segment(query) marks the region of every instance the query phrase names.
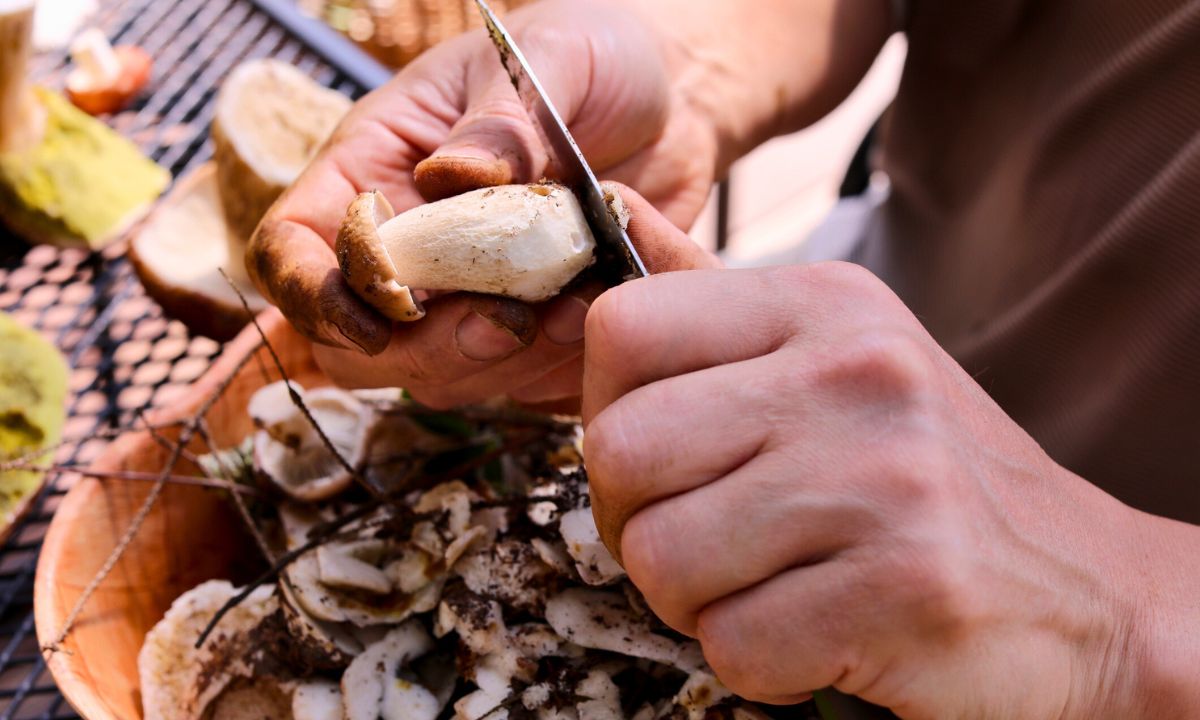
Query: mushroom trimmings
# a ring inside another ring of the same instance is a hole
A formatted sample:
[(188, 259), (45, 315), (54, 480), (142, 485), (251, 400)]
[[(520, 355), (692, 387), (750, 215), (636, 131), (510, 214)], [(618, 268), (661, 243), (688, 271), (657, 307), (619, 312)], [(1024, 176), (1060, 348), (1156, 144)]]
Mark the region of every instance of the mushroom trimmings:
[(210, 581), (182, 595), (148, 635), (139, 659), (145, 720), (235, 720), (248, 716), (289, 720), (696, 720), (768, 718), (764, 709), (730, 694), (706, 665), (698, 643), (667, 628), (651, 611), (598, 538), (591, 512), (577, 426), (573, 422), (489, 406), (468, 414), (435, 413), (394, 395), (292, 387), (350, 467), (349, 471), (317, 440), (284, 384), (261, 389), (249, 405), (259, 430), (247, 444), (202, 467), (231, 467), (234, 453), (255, 472), (240, 473), (241, 482), (257, 482), (265, 497), (251, 511), (275, 558), (296, 550), (294, 561), (281, 565), (275, 582), (256, 589), (220, 619), (197, 648), (201, 632), (238, 591), (226, 580)]

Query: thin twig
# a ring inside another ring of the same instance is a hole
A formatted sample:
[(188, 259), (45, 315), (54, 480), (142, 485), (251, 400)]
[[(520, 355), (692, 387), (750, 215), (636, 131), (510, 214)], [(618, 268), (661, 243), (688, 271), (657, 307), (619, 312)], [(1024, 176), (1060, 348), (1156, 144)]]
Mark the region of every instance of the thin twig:
[[(256, 524), (243, 498), (239, 494), (233, 493), (233, 500), (242, 521), (253, 538), (266, 560), (272, 564), (275, 560), (275, 556), (269, 545)], [(224, 459), (211, 440), (211, 436), (206, 419), (201, 417), (197, 430), (203, 442), (209, 447), (211, 455), (216, 461), (228, 480), (233, 484), (237, 484), (235, 474), (231, 468), (225, 463)]]
[(380, 497), (380, 492), (362, 474), (359, 470), (350, 464), (317, 422), (293, 383), (292, 383), (282, 362), (260, 325), (245, 296), (222, 268), (221, 274), (239, 298), (252, 324), (258, 333), (286, 387), (290, 398), (316, 432), (324, 445), (346, 472), (373, 497)]
[[(113, 440), (128, 432), (128, 428), (113, 428), (109, 429), (96, 429), (89, 433), (87, 437), (81, 439), (75, 438), (65, 439), (40, 449), (29, 451), (23, 454), (0, 461), (0, 472), (26, 469), (26, 465), (36, 461), (47, 454), (68, 446), (81, 444), (88, 440)], [(157, 426), (158, 429), (168, 429), (182, 425), (185, 421), (180, 420), (166, 423), (162, 423)]]
[[(158, 473), (147, 473), (132, 471), (101, 471), (71, 466), (50, 466), (47, 471), (65, 473), (75, 473), (83, 476), (100, 480), (117, 480), (157, 482), (164, 476)], [(170, 484), (201, 487), (230, 491), (234, 496), (250, 495), (255, 496), (260, 495), (259, 490), (218, 479), (179, 475), (167, 475), (164, 481)]]
[(100, 569), (87, 585), (77, 599), (54, 640), (44, 650), (52, 653), (61, 646), (91, 597), (111, 572), (144, 523), (154, 505), (167, 485), (167, 479), (171, 476), (175, 466), (198, 425), (197, 418), (205, 416), (221, 396), (241, 370), (258, 351), (260, 347), (255, 347), (242, 357), (227, 377), (223, 379), (181, 430), (180, 437), (163, 468), (159, 478), (134, 516), (129, 526)]

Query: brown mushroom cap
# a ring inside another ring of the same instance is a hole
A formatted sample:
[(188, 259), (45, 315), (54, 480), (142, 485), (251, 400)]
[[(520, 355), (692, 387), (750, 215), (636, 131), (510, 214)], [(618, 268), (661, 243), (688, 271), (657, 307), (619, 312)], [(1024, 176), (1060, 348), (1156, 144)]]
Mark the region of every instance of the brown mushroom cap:
[(340, 267), (350, 287), (362, 298), (390, 319), (404, 322), (418, 320), (425, 315), (424, 309), (408, 287), (398, 282), (396, 269), (384, 246), (378, 231), (378, 227), (395, 216), (394, 210), (383, 195), (377, 191), (359, 194), (351, 204), (338, 233), (336, 250)]

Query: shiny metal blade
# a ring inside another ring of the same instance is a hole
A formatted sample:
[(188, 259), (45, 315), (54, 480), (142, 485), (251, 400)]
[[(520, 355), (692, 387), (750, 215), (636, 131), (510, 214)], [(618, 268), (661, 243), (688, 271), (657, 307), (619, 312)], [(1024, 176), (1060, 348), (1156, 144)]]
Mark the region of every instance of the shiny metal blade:
[(499, 52), (501, 61), (535, 125), (538, 129), (560, 175), (559, 180), (569, 187), (579, 200), (598, 246), (599, 268), (611, 284), (649, 275), (628, 235), (610, 211), (604, 192), (596, 177), (526, 59), (508, 32), (484, 0), (476, 0), (492, 40)]

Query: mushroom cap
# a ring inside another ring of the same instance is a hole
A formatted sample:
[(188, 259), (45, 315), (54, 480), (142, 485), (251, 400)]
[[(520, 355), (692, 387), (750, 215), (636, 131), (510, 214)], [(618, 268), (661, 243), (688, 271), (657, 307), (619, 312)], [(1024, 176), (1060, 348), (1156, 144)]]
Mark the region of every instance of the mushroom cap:
[(278, 603), (272, 586), (259, 588), (226, 615), (221, 624), (201, 648), (195, 648), (194, 644), (201, 631), (221, 606), (238, 592), (228, 581), (212, 580), (198, 586), (177, 598), (165, 615), (148, 634), (139, 655), (138, 664), (145, 720), (198, 720), (213, 701), (234, 680), (254, 675), (254, 650), (252, 631), (278, 609)]
[(398, 273), (379, 236), (378, 228), (395, 216), (392, 207), (380, 192), (372, 191), (358, 195), (350, 205), (338, 234), (336, 249), (340, 267), (347, 282), (358, 295), (391, 320), (406, 322), (424, 318), (425, 311), (408, 286), (398, 282)]
[[(193, 332), (221, 341), (233, 338), (249, 320), (240, 298), (221, 271), (231, 265), (226, 235), (228, 231), (220, 205), (214, 163), (205, 163), (178, 181), (174, 188), (154, 209), (135, 233), (130, 243), (129, 257), (148, 294), (162, 306), (166, 314), (183, 322)], [(267, 302), (250, 284), (234, 281), (254, 313), (267, 308)]]
[[(255, 435), (254, 460), (255, 468), (289, 496), (302, 501), (316, 501), (329, 498), (345, 490), (354, 480), (354, 476), (327, 447), (320, 435), (289, 395), (287, 383), (281, 381), (261, 388), (251, 399), (248, 411), (261, 430)], [(372, 417), (370, 409), (349, 392), (335, 388), (320, 388), (306, 392), (293, 385), (317, 424), (347, 463), (354, 469), (365, 460)]]

